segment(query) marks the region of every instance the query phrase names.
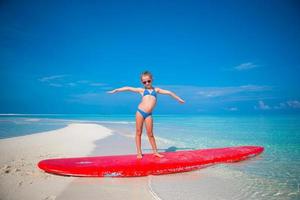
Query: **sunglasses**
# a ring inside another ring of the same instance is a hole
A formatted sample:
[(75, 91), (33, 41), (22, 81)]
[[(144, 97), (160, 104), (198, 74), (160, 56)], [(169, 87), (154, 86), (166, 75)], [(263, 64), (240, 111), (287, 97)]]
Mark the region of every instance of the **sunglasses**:
[(149, 80), (141, 82), (144, 84), (149, 83), (151, 83), (151, 80)]

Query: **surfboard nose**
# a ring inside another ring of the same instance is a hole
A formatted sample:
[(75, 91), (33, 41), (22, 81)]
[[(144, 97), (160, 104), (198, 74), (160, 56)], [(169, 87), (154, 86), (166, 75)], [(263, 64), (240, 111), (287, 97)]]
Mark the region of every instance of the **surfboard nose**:
[(260, 146), (247, 146), (248, 149), (251, 149), (252, 152), (257, 155), (258, 154), (262, 153), (264, 151), (264, 147)]
[(77, 176), (81, 177), (82, 176), (86, 177), (90, 176), (95, 177), (93, 176), (98, 176), (98, 170), (95, 170), (95, 167), (96, 163), (92, 160), (88, 160), (88, 158), (58, 158), (56, 159), (48, 159), (40, 161), (37, 165), (38, 167), (46, 172), (59, 175), (70, 176)]

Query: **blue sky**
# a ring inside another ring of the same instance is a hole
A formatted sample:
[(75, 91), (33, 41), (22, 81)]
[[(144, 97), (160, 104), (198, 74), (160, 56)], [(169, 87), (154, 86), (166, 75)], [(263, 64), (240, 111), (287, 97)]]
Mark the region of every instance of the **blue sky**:
[(139, 80), (140, 73), (145, 70), (150, 70), (154, 75), (154, 85), (174, 92), (186, 100), (186, 104), (181, 105), (170, 97), (160, 95), (155, 113), (159, 114), (244, 113), (300, 113), (300, 92), (299, 88), (300, 56), (300, 5), (298, 1), (285, 0), (253, 1), (192, 1), (188, 0), (182, 1), (142, 1), (109, 1), (1, 1), (0, 6), (0, 113), (81, 113), (104, 114), (134, 114), (141, 97), (137, 94), (125, 93), (110, 95), (105, 91), (122, 86), (142, 87)]

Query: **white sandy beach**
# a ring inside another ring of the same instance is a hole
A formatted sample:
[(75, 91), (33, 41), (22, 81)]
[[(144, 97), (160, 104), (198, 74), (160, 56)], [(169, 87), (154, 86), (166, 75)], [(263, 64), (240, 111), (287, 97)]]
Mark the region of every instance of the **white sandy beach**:
[(0, 164), (1, 168), (0, 185), (0, 199), (3, 200), (26, 199), (31, 200), (40, 199), (56, 199), (56, 196), (63, 191), (66, 186), (76, 178), (72, 177), (68, 177), (51, 175), (44, 172), (37, 168), (36, 164), (43, 159), (58, 157), (67, 157), (84, 156), (89, 155), (95, 146), (95, 141), (106, 137), (112, 135), (111, 130), (99, 125), (93, 124), (71, 124), (66, 127), (61, 129), (12, 138), (4, 139), (0, 140), (0, 149), (1, 155)]

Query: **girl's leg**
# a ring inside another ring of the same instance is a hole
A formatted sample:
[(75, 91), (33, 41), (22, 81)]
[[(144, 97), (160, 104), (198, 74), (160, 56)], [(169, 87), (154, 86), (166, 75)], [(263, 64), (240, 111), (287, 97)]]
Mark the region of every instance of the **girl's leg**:
[(142, 158), (141, 142), (141, 138), (143, 127), (144, 118), (143, 117), (139, 112), (136, 112), (136, 138), (135, 136), (136, 144), (137, 154), (137, 158)]
[(152, 116), (150, 116), (145, 119), (145, 121), (146, 129), (149, 141), (153, 150), (154, 155), (159, 157), (163, 157), (164, 156), (158, 153), (156, 143), (155, 138), (153, 134), (153, 120)]

